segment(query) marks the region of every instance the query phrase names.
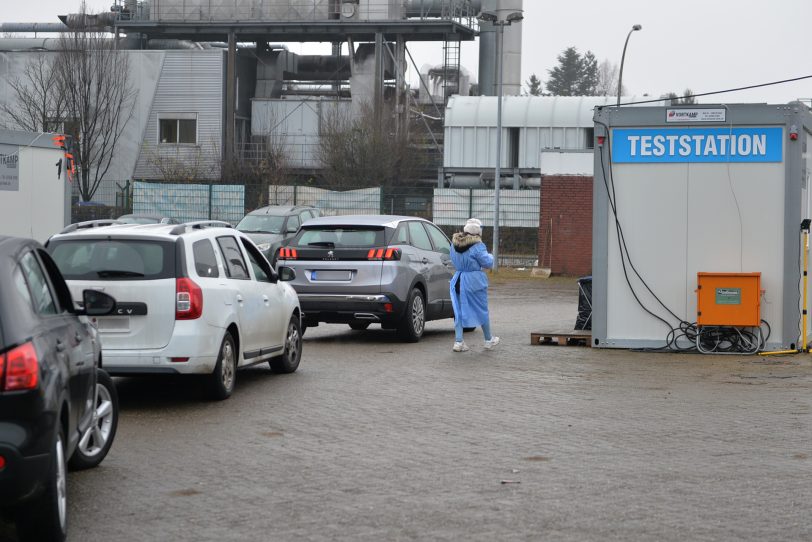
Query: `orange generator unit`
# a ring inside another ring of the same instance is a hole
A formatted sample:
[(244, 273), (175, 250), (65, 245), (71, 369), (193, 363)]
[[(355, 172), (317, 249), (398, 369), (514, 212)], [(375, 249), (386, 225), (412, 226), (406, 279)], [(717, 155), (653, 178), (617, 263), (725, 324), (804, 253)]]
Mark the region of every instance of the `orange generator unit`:
[(759, 327), (761, 323), (760, 308), (760, 299), (761, 289), (760, 285), (761, 273), (714, 273), (698, 272), (697, 277), (697, 326)]

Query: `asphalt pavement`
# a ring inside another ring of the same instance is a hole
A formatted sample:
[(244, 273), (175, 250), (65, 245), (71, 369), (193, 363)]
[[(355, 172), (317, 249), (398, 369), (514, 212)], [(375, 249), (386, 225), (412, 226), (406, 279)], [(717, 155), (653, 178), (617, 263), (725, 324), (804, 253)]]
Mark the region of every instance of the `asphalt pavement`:
[(465, 335), (472, 351), (453, 354), (453, 324), (449, 321), (432, 322), (420, 344), (402, 344), (392, 333), (373, 328), (361, 333), (333, 324), (307, 330), (299, 372), (273, 376), (265, 365), (239, 373), (234, 397), (224, 402), (207, 402), (198, 380), (178, 378), (116, 380), (121, 400), (121, 422), (112, 452), (98, 469), (69, 474), (70, 541), (203, 541), (596, 540), (812, 540), (812, 417), (812, 356), (773, 358), (642, 353), (577, 347), (530, 346), (532, 331), (572, 329), (577, 305), (577, 285), (567, 278), (497, 284), (491, 291), (492, 326), (503, 342), (494, 351), (483, 350), (481, 331)]

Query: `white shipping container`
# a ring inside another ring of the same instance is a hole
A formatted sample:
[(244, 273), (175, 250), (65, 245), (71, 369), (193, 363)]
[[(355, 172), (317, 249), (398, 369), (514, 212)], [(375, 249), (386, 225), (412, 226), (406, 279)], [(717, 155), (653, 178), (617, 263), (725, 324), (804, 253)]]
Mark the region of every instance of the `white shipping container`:
[(12, 131), (0, 131), (0, 234), (5, 235), (31, 238), (43, 242), (70, 223), (70, 202), (71, 187), (63, 164), (61, 168), (57, 165), (64, 158), (64, 151), (54, 146), (51, 138), (55, 135)]

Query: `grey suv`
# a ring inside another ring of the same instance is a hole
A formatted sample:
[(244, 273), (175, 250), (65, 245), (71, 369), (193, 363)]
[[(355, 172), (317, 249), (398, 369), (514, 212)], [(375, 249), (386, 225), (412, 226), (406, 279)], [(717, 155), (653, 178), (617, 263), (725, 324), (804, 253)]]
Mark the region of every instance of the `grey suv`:
[(275, 264), (278, 249), (294, 236), (302, 223), (321, 214), (317, 208), (309, 206), (287, 206), (271, 205), (254, 210), (246, 215), (237, 225), (238, 230), (248, 235), (268, 260)]
[(426, 321), (453, 317), (449, 288), (449, 281), (454, 271), (450, 258), (450, 241), (436, 225), (424, 219), (395, 216), (340, 216), (313, 219), (304, 225), (293, 240), (279, 251), (279, 261), (296, 270), (296, 278), (291, 284), (297, 292), (304, 315), (304, 326), (317, 326), (320, 322), (349, 324), (352, 329), (361, 330), (376, 322), (386, 329), (397, 329), (403, 338), (410, 342), (420, 341)]

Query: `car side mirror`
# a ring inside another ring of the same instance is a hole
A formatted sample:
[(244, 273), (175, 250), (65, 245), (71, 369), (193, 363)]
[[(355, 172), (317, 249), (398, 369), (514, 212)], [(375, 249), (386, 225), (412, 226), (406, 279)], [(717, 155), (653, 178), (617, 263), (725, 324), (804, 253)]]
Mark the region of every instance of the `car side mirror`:
[(285, 266), (279, 266), (278, 272), (279, 280), (283, 282), (288, 282), (296, 280), (296, 274), (295, 270), (289, 267)]
[(97, 290), (88, 289), (83, 291), (83, 303), (84, 301), (83, 314), (90, 316), (105, 316), (113, 313), (116, 307), (116, 302), (113, 297)]

